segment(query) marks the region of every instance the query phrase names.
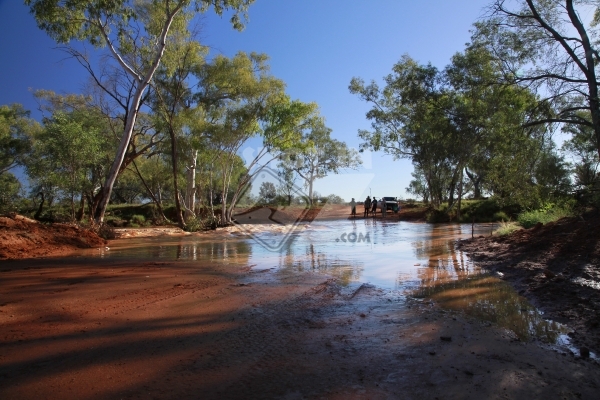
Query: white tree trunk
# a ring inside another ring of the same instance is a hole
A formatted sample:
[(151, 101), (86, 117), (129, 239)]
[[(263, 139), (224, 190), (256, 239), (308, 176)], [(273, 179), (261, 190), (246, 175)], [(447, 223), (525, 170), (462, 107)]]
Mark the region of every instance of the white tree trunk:
[(184, 218), (187, 222), (187, 220), (195, 215), (196, 184), (196, 173), (197, 159), (198, 151), (195, 151), (192, 157), (192, 161), (191, 165), (187, 168), (187, 172), (186, 176), (187, 180), (186, 192), (185, 203), (185, 209)]

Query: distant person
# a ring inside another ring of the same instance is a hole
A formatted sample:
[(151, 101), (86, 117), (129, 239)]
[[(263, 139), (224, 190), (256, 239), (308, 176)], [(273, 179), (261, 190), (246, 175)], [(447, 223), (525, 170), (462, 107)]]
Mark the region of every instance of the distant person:
[(364, 203), (364, 217), (368, 217), (371, 207), (371, 199), (368, 195)]
[(376, 197), (373, 197), (372, 204), (372, 214), (374, 218), (376, 215), (377, 204), (377, 200)]
[(356, 202), (354, 198), (352, 198), (350, 203), (351, 207), (351, 215), (354, 217), (356, 217)]

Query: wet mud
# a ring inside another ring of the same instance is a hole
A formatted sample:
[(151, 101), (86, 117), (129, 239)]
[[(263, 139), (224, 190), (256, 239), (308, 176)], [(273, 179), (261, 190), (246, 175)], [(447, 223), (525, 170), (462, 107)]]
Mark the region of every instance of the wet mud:
[(600, 380), (598, 363), (544, 345), (520, 340), (513, 332), (458, 311), (441, 308), (429, 299), (417, 299), (367, 284), (343, 285), (338, 280), (316, 273), (271, 269), (257, 270), (245, 265), (187, 262), (147, 262), (94, 258), (62, 258), (9, 261), (0, 264), (1, 291), (0, 318), (0, 398), (7, 399), (111, 399), (115, 398), (216, 399), (278, 398), (289, 399), (403, 399), (432, 398), (460, 399), (503, 398), (520, 399), (543, 398), (596, 398)]
[(468, 253), (475, 260), (476, 264), (493, 272), (497, 276), (511, 284), (519, 294), (525, 297), (544, 313), (544, 317), (567, 325), (573, 330), (568, 334), (577, 346), (600, 354), (600, 237), (598, 230), (600, 219), (598, 212), (592, 212), (580, 217), (563, 219), (556, 222), (521, 231), (502, 237), (483, 237), (460, 242), (459, 248)]

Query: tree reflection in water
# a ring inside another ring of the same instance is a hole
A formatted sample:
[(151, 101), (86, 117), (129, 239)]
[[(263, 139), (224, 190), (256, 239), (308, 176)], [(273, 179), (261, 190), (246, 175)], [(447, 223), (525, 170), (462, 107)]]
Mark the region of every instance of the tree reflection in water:
[(532, 306), (506, 283), (477, 268), (461, 251), (456, 250), (454, 241), (445, 240), (434, 227), (431, 240), (414, 242), (416, 256), (422, 258), (427, 258), (427, 262), (418, 268), (418, 286), (412, 287), (411, 296), (430, 299), (447, 309), (458, 310), (482, 320), (492, 322), (511, 330), (522, 340), (536, 338), (549, 343), (555, 343), (560, 336), (565, 334), (569, 331), (561, 324), (543, 319), (542, 314)]

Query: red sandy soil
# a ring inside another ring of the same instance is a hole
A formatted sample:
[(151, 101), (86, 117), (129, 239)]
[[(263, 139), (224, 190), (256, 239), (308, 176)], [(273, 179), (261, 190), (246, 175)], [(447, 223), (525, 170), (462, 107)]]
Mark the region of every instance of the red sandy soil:
[(46, 256), (62, 256), (72, 253), (79, 249), (104, 247), (106, 242), (94, 233), (73, 225), (61, 224), (43, 224), (19, 215), (0, 216), (0, 260), (5, 259), (24, 258)]
[(468, 253), (481, 266), (500, 273), (504, 279), (512, 283), (516, 290), (544, 312), (547, 318), (566, 324), (575, 331), (571, 335), (575, 343), (600, 353), (600, 213), (596, 211), (574, 218), (567, 218), (530, 229), (517, 231), (510, 235), (485, 237), (462, 241), (459, 247)]
[[(600, 386), (600, 367), (596, 361), (537, 343), (520, 342), (511, 331), (470, 318), (462, 313), (443, 310), (432, 304), (389, 293), (368, 285), (345, 287), (334, 279), (317, 273), (279, 270), (256, 270), (242, 258), (225, 263), (137, 260), (73, 257), (51, 257), (0, 261), (0, 399), (257, 399), (438, 399), (597, 399)], [(11, 229), (2, 227), (3, 235)]]

